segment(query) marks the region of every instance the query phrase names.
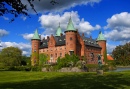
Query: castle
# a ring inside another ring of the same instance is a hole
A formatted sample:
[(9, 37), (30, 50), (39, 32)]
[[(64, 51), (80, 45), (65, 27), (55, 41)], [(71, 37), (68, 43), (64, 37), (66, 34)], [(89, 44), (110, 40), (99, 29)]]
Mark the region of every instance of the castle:
[[(41, 39), (39, 35), (37, 30), (36, 30), (32, 39), (31, 38), (32, 48), (32, 54), (35, 53), (39, 54), (43, 53), (47, 54), (50, 58), (51, 59), (47, 62), (54, 63), (56, 63), (58, 57), (64, 57), (66, 53), (70, 55), (74, 53), (74, 54), (78, 55), (80, 59), (85, 58), (88, 64), (96, 64), (98, 63), (98, 59), (97, 55), (102, 55), (101, 59), (103, 64), (104, 62), (104, 54), (106, 54), (106, 40), (103, 35), (101, 31), (100, 31), (98, 36), (97, 39), (92, 39), (92, 37), (89, 38), (84, 36), (84, 34), (80, 35), (78, 31), (74, 27), (71, 17), (70, 18), (67, 27), (64, 33), (66, 34), (64, 36), (62, 33), (62, 29), (61, 31), (60, 24), (57, 30), (55, 35), (48, 36), (45, 40), (45, 38)], [(38, 54), (37, 56), (32, 56), (31, 61), (33, 66), (34, 65), (38, 62), (39, 58)]]

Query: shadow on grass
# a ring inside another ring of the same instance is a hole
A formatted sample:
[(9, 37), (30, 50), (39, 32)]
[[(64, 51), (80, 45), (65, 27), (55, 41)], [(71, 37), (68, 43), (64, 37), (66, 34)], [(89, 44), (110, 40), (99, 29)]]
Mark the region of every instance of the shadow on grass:
[(102, 76), (101, 76), (94, 74), (89, 73), (88, 75), (88, 73), (78, 74), (75, 73), (74, 75), (70, 75), (68, 74), (61, 77), (55, 77), (50, 79), (46, 78), (39, 80), (28, 81), (22, 82), (8, 83), (4, 83), (0, 85), (0, 89), (127, 89), (125, 88), (130, 89), (130, 77), (126, 76), (125, 76), (122, 74), (121, 73), (117, 74), (106, 74)]

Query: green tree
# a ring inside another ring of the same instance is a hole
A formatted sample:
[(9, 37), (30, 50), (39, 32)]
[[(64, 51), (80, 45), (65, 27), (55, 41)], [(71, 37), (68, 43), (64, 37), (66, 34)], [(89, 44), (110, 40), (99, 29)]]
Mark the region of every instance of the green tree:
[(13, 47), (9, 47), (2, 49), (2, 50), (0, 54), (0, 60), (2, 64), (3, 62), (3, 65), (8, 66), (19, 66), (21, 63), (22, 56), (22, 52), (19, 48)]
[(47, 54), (42, 53), (40, 54), (39, 55), (39, 65), (42, 66), (46, 63), (44, 62), (46, 62), (50, 59), (48, 55), (47, 57)]
[(130, 55), (129, 57), (130, 53), (130, 43), (126, 43), (125, 45), (120, 45), (115, 48), (112, 53), (112, 55), (115, 59), (116, 64), (119, 65), (130, 65)]
[(65, 57), (62, 58), (58, 57), (57, 61), (57, 65), (59, 69), (63, 67), (71, 67), (75, 66), (78, 61), (79, 61), (79, 57), (74, 54), (71, 55), (67, 54), (66, 53)]

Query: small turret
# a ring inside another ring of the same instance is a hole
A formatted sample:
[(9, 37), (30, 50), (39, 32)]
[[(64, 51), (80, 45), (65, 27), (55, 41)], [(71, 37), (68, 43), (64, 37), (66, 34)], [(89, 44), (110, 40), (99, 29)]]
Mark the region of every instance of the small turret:
[(60, 22), (57, 30), (56, 33), (55, 37), (56, 36), (60, 36), (62, 33), (61, 27), (60, 26)]
[(40, 37), (38, 33), (37, 28), (34, 34), (32, 40), (31, 38), (32, 47), (32, 51), (31, 64), (33, 66), (37, 64), (39, 64), (39, 49), (40, 41)]

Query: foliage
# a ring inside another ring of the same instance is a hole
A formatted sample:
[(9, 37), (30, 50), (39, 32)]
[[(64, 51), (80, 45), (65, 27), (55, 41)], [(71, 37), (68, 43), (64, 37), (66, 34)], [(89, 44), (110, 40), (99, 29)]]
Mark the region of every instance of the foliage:
[(79, 57), (74, 54), (71, 55), (67, 54), (66, 54), (64, 58), (60, 58), (60, 56), (57, 60), (57, 65), (59, 69), (63, 67), (71, 67), (75, 66), (78, 61), (79, 61)]
[(42, 53), (40, 54), (39, 55), (39, 65), (42, 66), (47, 62), (50, 58), (51, 57), (47, 56), (47, 54)]
[(31, 58), (31, 65), (32, 65), (35, 66), (33, 65), (38, 66), (39, 64), (39, 56), (38, 52), (33, 52)]
[(30, 57), (24, 56), (22, 56), (21, 63), (22, 66), (29, 65), (31, 65), (31, 62)]
[(130, 55), (129, 57), (130, 53), (130, 43), (126, 43), (125, 45), (120, 45), (115, 48), (112, 53), (112, 55), (115, 59), (116, 66), (117, 65), (122, 65), (126, 66), (130, 65)]
[(0, 62), (3, 63), (4, 66), (19, 66), (21, 64), (22, 56), (22, 51), (18, 48), (12, 47), (8, 47), (3, 49), (2, 50), (0, 54)]
[(93, 72), (94, 73), (68, 73), (50, 72), (18, 72), (2, 71), (4, 72), (0, 72), (0, 89), (130, 89), (130, 72), (105, 72), (103, 76), (97, 75), (97, 74)]
[(42, 69), (42, 67), (40, 66), (32, 66), (31, 69), (31, 71), (41, 71)]
[[(18, 17), (19, 14), (21, 14), (25, 16), (29, 16), (28, 11), (27, 5), (25, 4), (23, 4), (22, 0), (0, 0), (0, 16), (3, 16), (5, 14), (11, 14), (15, 16), (13, 17)], [(33, 11), (37, 13), (34, 7), (33, 2), (37, 0), (27, 0), (28, 3), (31, 7)], [(49, 2), (53, 5), (57, 4), (59, 3), (54, 0), (52, 0)], [(11, 22), (15, 20), (13, 19), (15, 18), (11, 19)]]
[(105, 50), (103, 57), (104, 55), (104, 60), (106, 64), (107, 62), (107, 50)]

